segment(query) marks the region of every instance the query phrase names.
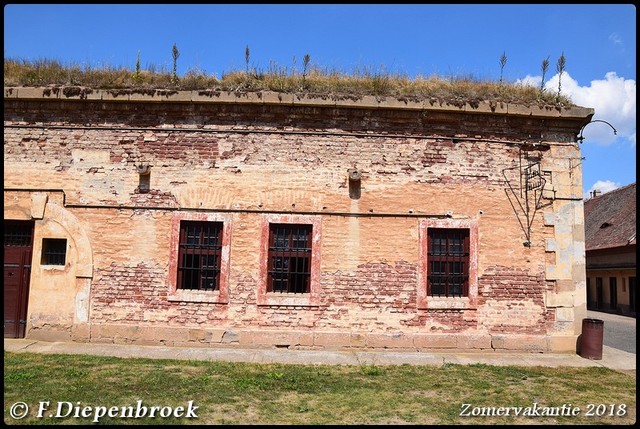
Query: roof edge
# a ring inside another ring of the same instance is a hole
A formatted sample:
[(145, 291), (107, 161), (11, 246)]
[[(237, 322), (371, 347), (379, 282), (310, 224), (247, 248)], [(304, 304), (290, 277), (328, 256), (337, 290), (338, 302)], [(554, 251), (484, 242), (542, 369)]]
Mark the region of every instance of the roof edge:
[(158, 89), (154, 90), (134, 89), (104, 89), (96, 90), (89, 88), (73, 86), (61, 87), (4, 87), (4, 100), (79, 100), (121, 102), (157, 102), (235, 104), (251, 104), (353, 108), (376, 109), (391, 109), (489, 114), (500, 114), (537, 117), (574, 119), (588, 122), (595, 113), (595, 109), (576, 106), (528, 105), (495, 101), (480, 101), (452, 103), (434, 99), (426, 99), (421, 101), (401, 98), (365, 95), (360, 97), (350, 96), (283, 93), (265, 90), (249, 92), (213, 90), (198, 90), (182, 91)]
[(621, 250), (626, 249), (630, 249), (635, 246), (636, 246), (636, 242), (633, 242), (629, 241), (627, 242), (620, 242), (613, 244), (594, 247), (585, 248), (585, 252), (604, 250), (620, 249)]

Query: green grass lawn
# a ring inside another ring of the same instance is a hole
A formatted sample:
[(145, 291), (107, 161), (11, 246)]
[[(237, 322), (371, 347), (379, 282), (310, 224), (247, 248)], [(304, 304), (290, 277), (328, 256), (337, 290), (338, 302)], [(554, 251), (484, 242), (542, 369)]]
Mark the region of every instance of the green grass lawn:
[[(581, 368), (506, 367), (485, 365), (402, 366), (348, 366), (259, 364), (195, 361), (139, 359), (74, 355), (60, 355), (4, 352), (4, 420), (6, 424), (176, 424), (476, 424), (633, 424), (636, 419), (636, 376), (599, 367)], [(10, 413), (23, 415), (25, 403), (29, 410), (24, 418), (14, 419)], [(135, 413), (142, 414), (145, 406), (147, 417), (135, 418)], [(148, 417), (152, 407), (158, 407), (153, 418)], [(179, 416), (161, 417), (172, 412)]]

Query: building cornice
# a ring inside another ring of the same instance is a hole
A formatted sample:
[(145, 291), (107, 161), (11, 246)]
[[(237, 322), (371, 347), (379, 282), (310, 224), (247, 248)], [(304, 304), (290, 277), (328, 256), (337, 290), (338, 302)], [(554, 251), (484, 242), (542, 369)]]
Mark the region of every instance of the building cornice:
[(328, 95), (281, 93), (272, 91), (238, 92), (215, 90), (203, 90), (181, 91), (158, 89), (154, 90), (132, 89), (101, 89), (97, 90), (81, 87), (4, 87), (4, 100), (63, 100), (76, 101), (81, 100), (111, 102), (178, 103), (243, 104), (338, 108), (381, 109), (390, 109), (427, 112), (438, 112), (492, 114), (538, 118), (554, 118), (578, 121), (585, 124), (589, 122), (594, 113), (594, 109), (575, 106), (527, 105), (494, 101), (460, 102), (452, 103), (433, 99), (425, 100), (400, 99), (392, 97), (365, 96), (359, 97)]

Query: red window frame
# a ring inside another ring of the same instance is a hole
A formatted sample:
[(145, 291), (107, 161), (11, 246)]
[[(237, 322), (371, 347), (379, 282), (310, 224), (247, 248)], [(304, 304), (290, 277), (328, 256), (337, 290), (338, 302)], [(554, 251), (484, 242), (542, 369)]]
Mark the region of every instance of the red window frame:
[[(453, 309), (478, 309), (478, 266), (479, 244), (479, 229), (478, 220), (469, 218), (451, 219), (432, 218), (420, 220), (418, 228), (419, 248), (418, 252), (419, 266), (416, 285), (416, 303), (418, 309), (448, 310)], [(468, 276), (467, 283), (464, 287), (464, 294), (451, 296), (439, 295), (431, 295), (429, 288), (429, 279), (431, 267), (429, 251), (429, 232), (433, 230), (450, 229), (467, 231), (469, 237), (468, 242), (463, 244), (464, 253), (468, 253), (468, 258), (463, 261), (468, 270), (463, 273)]]
[(311, 293), (312, 246), (313, 226), (308, 224), (274, 223), (269, 225), (268, 259), (267, 272), (267, 292), (275, 292), (293, 294)]
[(223, 223), (219, 222), (188, 220), (181, 220), (179, 234), (176, 288), (184, 290), (220, 290), (222, 264), (223, 230)]

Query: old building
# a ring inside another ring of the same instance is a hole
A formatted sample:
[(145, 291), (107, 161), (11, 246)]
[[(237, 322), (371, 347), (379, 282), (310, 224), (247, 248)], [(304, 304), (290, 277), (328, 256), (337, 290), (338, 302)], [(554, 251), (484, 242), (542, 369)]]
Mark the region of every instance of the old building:
[(636, 184), (634, 183), (603, 194), (596, 193), (584, 203), (585, 217), (585, 235), (588, 307), (590, 309), (635, 316), (636, 306)]
[(15, 88), (4, 88), (5, 337), (141, 344), (200, 345), (205, 347), (386, 348), (402, 350), (481, 349), (574, 352), (586, 308), (581, 152), (575, 137), (594, 112), (582, 107), (543, 107), (491, 102), (447, 103), (362, 97), (357, 100), (266, 92), (90, 90), (83, 88)]

